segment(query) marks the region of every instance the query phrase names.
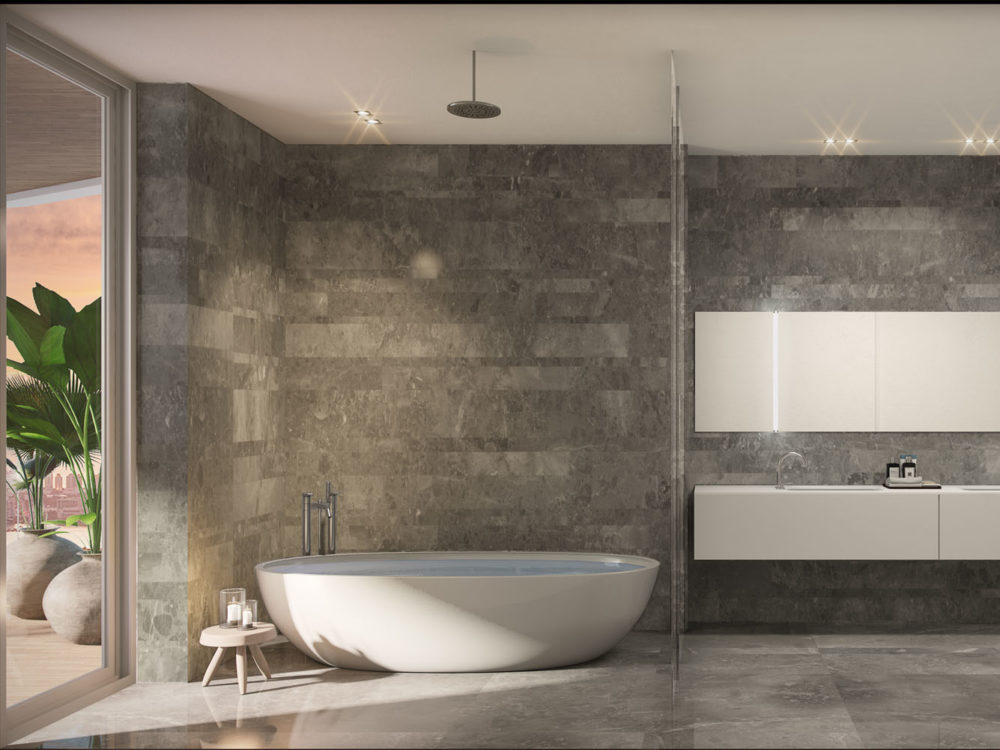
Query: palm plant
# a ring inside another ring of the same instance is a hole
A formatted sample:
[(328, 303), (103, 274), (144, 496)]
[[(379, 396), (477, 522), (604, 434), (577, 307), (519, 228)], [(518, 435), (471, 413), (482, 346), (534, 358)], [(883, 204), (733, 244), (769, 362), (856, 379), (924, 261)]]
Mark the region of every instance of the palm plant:
[(99, 552), (101, 548), (101, 519), (102, 489), (99, 470), (101, 445), (100, 398), (100, 298), (77, 312), (68, 301), (37, 283), (33, 292), (38, 314), (13, 298), (7, 298), (7, 333), (22, 357), (22, 362), (7, 360), (7, 365), (29, 377), (18, 381), (24, 397), (7, 404), (8, 443), (53, 456), (69, 467), (76, 480), (84, 513), (56, 523), (71, 524), (79, 522), (87, 527), (90, 551)]
[(44, 527), (43, 492), (44, 479), (58, 463), (55, 457), (29, 448), (25, 450), (14, 446), (8, 441), (8, 448), (14, 453), (17, 463), (7, 457), (6, 464), (16, 473), (17, 479), (14, 483), (7, 478), (6, 482), (18, 503), (18, 519), (20, 519), (20, 501), (19, 492), (25, 492), (28, 500), (28, 529), (40, 529)]
[[(66, 449), (75, 457), (81, 456), (82, 446), (74, 426), (61, 402), (51, 388), (40, 381), (15, 373), (7, 379), (6, 387), (8, 423), (7, 448), (15, 454), (16, 464), (8, 458), (7, 463), (17, 474), (18, 480), (15, 484), (7, 483), (13, 491), (23, 490), (27, 492), (30, 524), (29, 528), (40, 529), (46, 522), (43, 518), (43, 480), (61, 463), (66, 463)], [(30, 415), (51, 424), (63, 438), (59, 449), (44, 450), (37, 439), (32, 436), (32, 426), (24, 421), (24, 415)], [(79, 413), (85, 406), (85, 395), (79, 387), (67, 393), (74, 412)], [(97, 445), (96, 435), (90, 435), (90, 445)], [(49, 524), (61, 522), (49, 519)]]

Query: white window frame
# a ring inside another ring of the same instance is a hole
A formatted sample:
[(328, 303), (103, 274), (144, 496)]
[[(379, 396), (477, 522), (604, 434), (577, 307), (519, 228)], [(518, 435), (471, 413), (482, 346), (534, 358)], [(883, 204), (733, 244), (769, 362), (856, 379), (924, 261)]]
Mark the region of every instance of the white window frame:
[[(102, 368), (105, 396), (102, 400), (105, 562), (104, 666), (8, 708), (6, 698), (6, 618), (0, 617), (0, 706), (0, 747), (136, 682), (136, 519), (135, 258), (135, 82), (6, 9), (0, 6), (0, 42), (4, 53), (0, 58), (0, 111), (6, 111), (6, 50), (10, 48), (101, 97), (103, 103), (102, 150), (103, 233), (102, 272)], [(6, 204), (0, 201), (0, 298), (6, 299)], [(6, 598), (6, 539), (0, 534), (0, 597)], [(0, 124), (0, 185), (6, 185), (6, 128)], [(5, 431), (5, 388), (0, 387), (0, 425)], [(0, 338), (6, 340), (6, 315), (0, 315)]]

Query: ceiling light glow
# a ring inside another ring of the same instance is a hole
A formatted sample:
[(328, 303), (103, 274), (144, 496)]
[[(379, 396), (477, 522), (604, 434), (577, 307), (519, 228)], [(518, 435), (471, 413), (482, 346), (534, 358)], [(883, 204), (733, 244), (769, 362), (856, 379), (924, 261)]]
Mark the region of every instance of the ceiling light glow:
[(381, 121), (377, 119), (372, 117), (373, 118), (367, 118), (365, 122), (370, 125), (376, 125), (381, 124)]
[(852, 144), (856, 142), (856, 139), (852, 138), (846, 138), (844, 142), (847, 144)]
[(974, 139), (970, 138), (966, 138), (965, 141), (966, 145), (971, 145), (974, 143)]
[(833, 144), (835, 143), (835, 139), (831, 138), (826, 138), (825, 141), (826, 144)]
[(371, 117), (373, 113), (367, 110), (354, 110), (354, 112), (358, 117), (362, 118), (366, 118)]
[(993, 138), (987, 138), (985, 142), (991, 145), (995, 143), (995, 139)]

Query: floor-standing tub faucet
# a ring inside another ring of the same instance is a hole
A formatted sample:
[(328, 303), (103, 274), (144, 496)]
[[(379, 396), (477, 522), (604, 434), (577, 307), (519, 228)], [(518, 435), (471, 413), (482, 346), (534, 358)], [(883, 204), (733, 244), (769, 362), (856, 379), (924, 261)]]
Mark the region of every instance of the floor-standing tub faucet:
[(332, 483), (328, 481), (326, 485), (326, 501), (321, 503), (313, 503), (312, 498), (312, 493), (302, 493), (303, 530), (302, 551), (303, 556), (311, 555), (311, 518), (313, 509), (319, 510), (326, 513), (326, 524), (321, 525), (319, 539), (319, 555), (335, 554), (336, 546), (336, 505), (337, 493), (332, 492)]
[(792, 451), (783, 455), (779, 460), (777, 465), (776, 488), (779, 489), (783, 489), (784, 485), (782, 475), (782, 468), (785, 461), (792, 457), (797, 457), (804, 465), (804, 458), (800, 453)]

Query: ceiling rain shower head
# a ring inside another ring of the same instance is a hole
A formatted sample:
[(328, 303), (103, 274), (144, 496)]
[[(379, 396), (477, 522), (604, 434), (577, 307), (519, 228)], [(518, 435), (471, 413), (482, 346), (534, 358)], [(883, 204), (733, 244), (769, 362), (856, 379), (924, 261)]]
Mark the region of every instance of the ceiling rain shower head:
[(461, 117), (477, 119), (485, 119), (497, 117), (501, 114), (500, 106), (484, 101), (477, 101), (475, 97), (476, 79), (476, 53), (473, 49), (472, 54), (472, 100), (455, 101), (447, 105), (447, 111), (452, 114)]

